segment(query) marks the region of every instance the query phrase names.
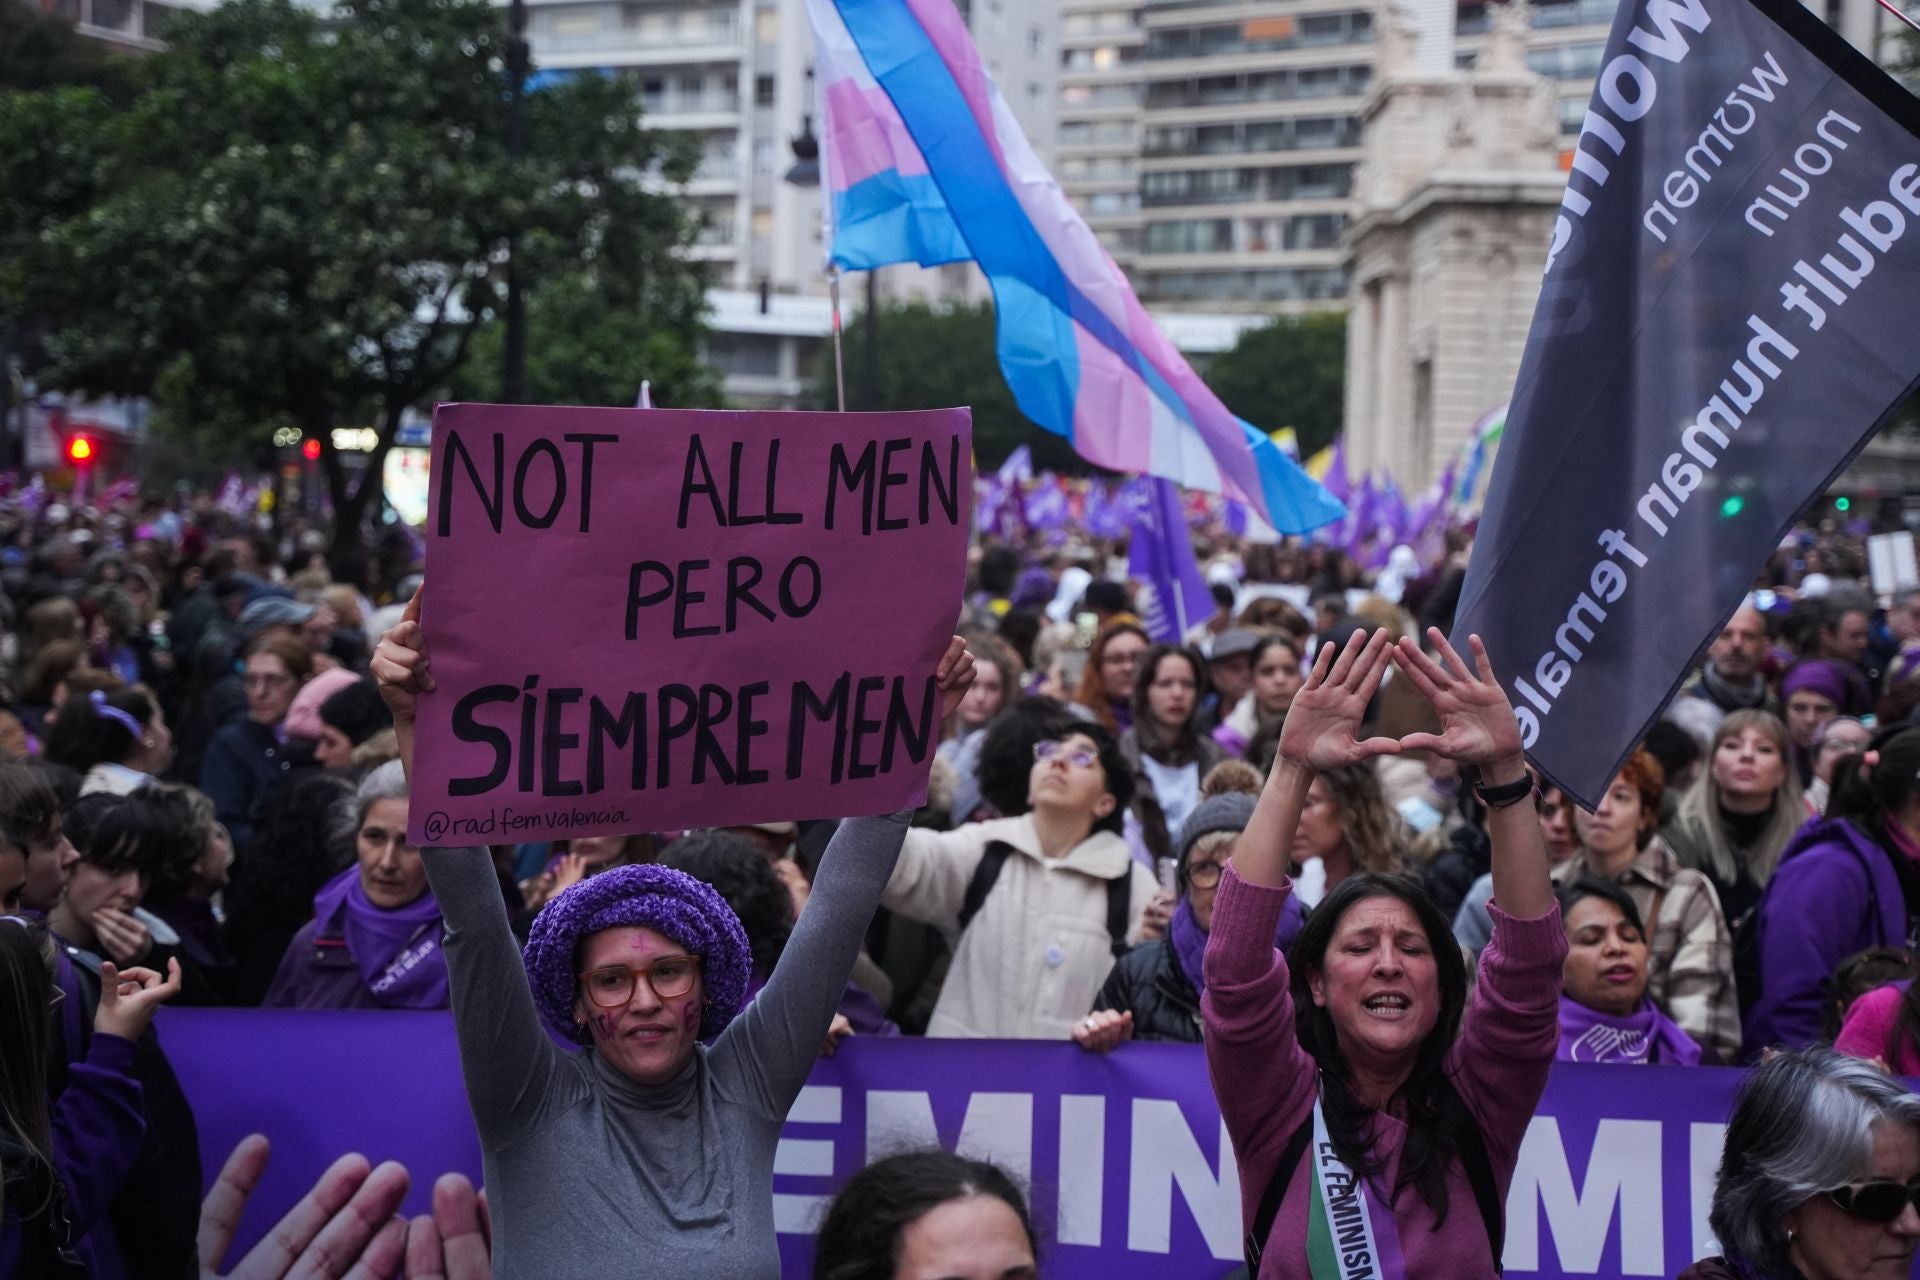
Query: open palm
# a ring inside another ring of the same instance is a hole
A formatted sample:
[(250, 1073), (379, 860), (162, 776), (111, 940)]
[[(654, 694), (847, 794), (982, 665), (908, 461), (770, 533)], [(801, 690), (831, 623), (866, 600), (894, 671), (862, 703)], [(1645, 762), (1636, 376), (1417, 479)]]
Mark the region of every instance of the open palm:
[(1331, 645), (1323, 646), (1308, 677), (1289, 708), (1279, 741), (1280, 756), (1319, 771), (1344, 767), (1376, 755), (1398, 753), (1402, 744), (1391, 738), (1359, 739), (1358, 732), (1370, 703), (1383, 678), (1392, 646), (1387, 631), (1378, 629), (1371, 637), (1357, 630), (1336, 656)]
[(1520, 730), (1507, 696), (1495, 677), (1482, 642), (1476, 634), (1468, 639), (1476, 662), (1471, 670), (1436, 627), (1428, 632), (1441, 661), (1424, 654), (1411, 638), (1401, 640), (1392, 653), (1393, 661), (1427, 699), (1440, 717), (1441, 734), (1413, 733), (1400, 741), (1404, 750), (1428, 750), (1462, 764), (1484, 765), (1519, 757), (1522, 751)]

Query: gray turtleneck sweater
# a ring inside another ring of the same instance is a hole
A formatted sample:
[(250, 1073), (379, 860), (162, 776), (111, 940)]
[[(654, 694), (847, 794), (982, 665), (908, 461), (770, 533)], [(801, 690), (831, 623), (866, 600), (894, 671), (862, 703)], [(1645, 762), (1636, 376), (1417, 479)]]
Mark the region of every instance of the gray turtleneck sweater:
[(700, 1045), (680, 1076), (663, 1086), (639, 1086), (593, 1052), (569, 1053), (551, 1040), (537, 1014), (490, 859), (480, 848), (423, 850), (432, 889), (444, 913), (451, 997), (468, 1095), (482, 1146), (486, 1188), (493, 1221), (493, 1273), (502, 1280), (625, 1277), (776, 1279), (780, 1274), (772, 1212), (772, 1165), (780, 1127), (815, 1061), (874, 910), (900, 851), (910, 813), (844, 822), (825, 851), (810, 900), (767, 986), (710, 1047)]

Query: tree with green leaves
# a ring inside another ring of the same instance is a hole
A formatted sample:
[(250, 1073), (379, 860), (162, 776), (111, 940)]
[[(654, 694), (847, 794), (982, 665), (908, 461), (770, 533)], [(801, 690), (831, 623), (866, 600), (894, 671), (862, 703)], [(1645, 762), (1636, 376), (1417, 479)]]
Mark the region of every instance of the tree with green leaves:
[[(1077, 454), (1063, 437), (1035, 425), (1019, 408), (1001, 373), (995, 342), (995, 317), (991, 303), (940, 308), (919, 303), (881, 303), (873, 330), (873, 375), (868, 373), (868, 316), (862, 312), (845, 327), (843, 343), (848, 410), (901, 410), (961, 406), (972, 407), (974, 448), (981, 467), (995, 467), (1022, 442), (1030, 446), (1036, 466), (1077, 474), (1101, 471)], [(812, 408), (832, 408), (835, 404), (835, 378), (831, 346), (822, 346), (809, 399)]]
[(1309, 457), (1330, 443), (1340, 430), (1344, 398), (1346, 313), (1318, 312), (1298, 317), (1278, 317), (1269, 324), (1245, 331), (1233, 347), (1217, 357), (1205, 371), (1205, 380), (1232, 411), (1265, 432), (1289, 426), (1295, 431), (1301, 457)]
[[(632, 84), (614, 76), (579, 75), (526, 94), (524, 155), (509, 155), (504, 19), (486, 0), (343, 0), (325, 20), (287, 0), (233, 0), (204, 13), (183, 13), (168, 26), (169, 48), (125, 68), (133, 92), (123, 103), (90, 86), (0, 91), (0, 307), (37, 336), (35, 374), (42, 386), (125, 395), (168, 390), (170, 420), (222, 424), (247, 433), (243, 454), (288, 422), (317, 441), (336, 516), (336, 559), (355, 551), (402, 413), (449, 390), (472, 354), (476, 335), (504, 311), (508, 241), (515, 238), (517, 276), (558, 311), (583, 288), (642, 341), (669, 330), (690, 352), (698, 344), (702, 271), (683, 254), (697, 229), (673, 192), (699, 160), (693, 139), (643, 127)], [(373, 425), (380, 441), (363, 468), (349, 468), (331, 447), (334, 427)]]

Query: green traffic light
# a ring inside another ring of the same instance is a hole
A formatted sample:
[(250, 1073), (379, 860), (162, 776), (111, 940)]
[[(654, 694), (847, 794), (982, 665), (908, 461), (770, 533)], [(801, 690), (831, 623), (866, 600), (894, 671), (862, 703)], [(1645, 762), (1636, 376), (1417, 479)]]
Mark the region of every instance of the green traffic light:
[(1738, 516), (1744, 507), (1745, 501), (1743, 496), (1735, 494), (1729, 496), (1723, 500), (1720, 506), (1720, 514), (1722, 518), (1730, 519)]
[(1849, 497), (1842, 496), (1835, 500), (1835, 504), (1836, 510), (1843, 513), (1849, 511), (1852, 504)]

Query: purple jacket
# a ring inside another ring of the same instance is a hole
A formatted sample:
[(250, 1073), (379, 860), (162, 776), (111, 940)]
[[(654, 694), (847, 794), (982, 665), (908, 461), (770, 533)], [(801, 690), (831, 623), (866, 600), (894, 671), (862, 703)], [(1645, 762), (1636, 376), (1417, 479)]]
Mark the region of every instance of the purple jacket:
[(367, 987), (344, 937), (333, 933), (321, 934), (321, 921), (315, 920), (304, 925), (289, 945), (261, 1007), (319, 1009), (379, 1009), (383, 1007)]
[(1763, 989), (1744, 1021), (1744, 1056), (1750, 1059), (1769, 1046), (1803, 1048), (1820, 1038), (1826, 1001), (1831, 997), (1831, 975), (1843, 960), (1871, 946), (1904, 946), (1907, 933), (1906, 904), (1890, 854), (1846, 819), (1817, 819), (1803, 826), (1788, 844), (1758, 906), (1756, 942)]
[[(50, 1122), (55, 1170), (63, 1192), (66, 1219), (77, 1247), (94, 1276), (126, 1274), (116, 1248), (103, 1255), (89, 1243), (113, 1244), (107, 1211), (139, 1155), (145, 1128), (141, 1086), (134, 1076), (135, 1046), (117, 1035), (93, 1034), (87, 1060), (70, 1064), (67, 1086), (51, 1104)], [(0, 1276), (26, 1276), (27, 1226), (18, 1218), (21, 1197), (17, 1189), (7, 1197), (4, 1215), (0, 1215)], [(41, 1221), (41, 1244), (51, 1243), (58, 1233)]]

